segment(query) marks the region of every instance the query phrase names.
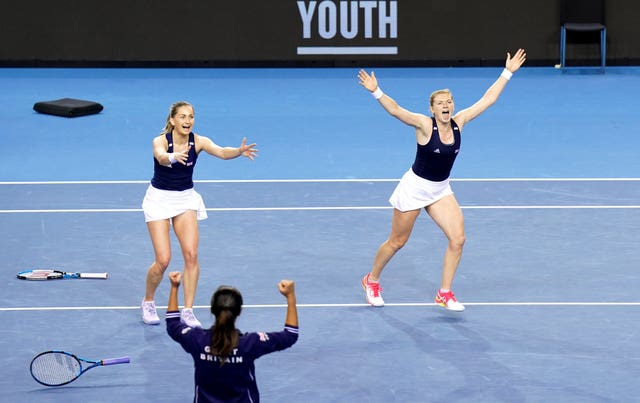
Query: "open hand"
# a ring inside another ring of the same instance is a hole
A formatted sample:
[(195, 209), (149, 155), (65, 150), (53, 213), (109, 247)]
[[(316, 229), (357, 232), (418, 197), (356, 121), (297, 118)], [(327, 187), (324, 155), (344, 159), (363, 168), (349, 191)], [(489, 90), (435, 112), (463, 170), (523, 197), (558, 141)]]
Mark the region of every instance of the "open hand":
[(511, 53), (507, 52), (507, 57), (506, 61), (505, 66), (512, 74), (519, 69), (526, 59), (526, 54), (523, 48), (519, 48), (513, 57), (511, 57)]
[(186, 165), (189, 156), (189, 152), (191, 148), (191, 146), (190, 145), (187, 149), (181, 152), (175, 152), (174, 151), (173, 156), (175, 160), (183, 165)]
[(359, 83), (365, 88), (371, 92), (374, 92), (378, 87), (378, 83), (373, 70), (370, 75), (364, 70), (360, 70), (358, 74)]
[(240, 147), (239, 147), (241, 155), (242, 155), (252, 160), (257, 156), (258, 149), (255, 148), (256, 144), (257, 143), (253, 143), (248, 145), (246, 143), (246, 138), (245, 136), (242, 140)]

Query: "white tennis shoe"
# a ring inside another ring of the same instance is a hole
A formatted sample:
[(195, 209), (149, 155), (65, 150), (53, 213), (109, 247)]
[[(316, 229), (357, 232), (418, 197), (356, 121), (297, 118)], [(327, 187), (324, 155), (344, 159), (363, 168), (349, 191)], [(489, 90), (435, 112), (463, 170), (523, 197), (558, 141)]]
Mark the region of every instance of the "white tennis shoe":
[(141, 304), (142, 317), (143, 323), (150, 325), (157, 325), (160, 323), (160, 319), (157, 313), (156, 307), (155, 306), (154, 301), (145, 301), (143, 300)]
[(382, 288), (378, 282), (369, 282), (369, 273), (362, 280), (362, 286), (365, 292), (366, 296), (366, 301), (371, 305), (376, 307), (380, 307), (384, 306), (384, 301), (381, 294)]
[(453, 292), (451, 291), (444, 292), (440, 290), (436, 293), (435, 302), (439, 305), (447, 309), (452, 311), (456, 311), (460, 312), (465, 310), (465, 306), (462, 303), (458, 302)]
[(181, 312), (181, 322), (186, 325), (192, 328), (202, 328), (201, 324), (195, 316), (192, 308), (183, 308)]

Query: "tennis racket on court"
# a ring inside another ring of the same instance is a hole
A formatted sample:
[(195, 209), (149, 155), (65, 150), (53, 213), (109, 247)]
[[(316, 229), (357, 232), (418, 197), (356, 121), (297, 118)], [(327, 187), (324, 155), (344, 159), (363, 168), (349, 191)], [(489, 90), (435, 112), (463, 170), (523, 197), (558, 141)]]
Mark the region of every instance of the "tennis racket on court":
[(130, 357), (125, 357), (105, 359), (97, 361), (80, 358), (73, 354), (62, 351), (46, 351), (35, 356), (32, 360), (30, 366), (30, 371), (33, 378), (39, 383), (46, 386), (61, 386), (69, 383), (75, 380), (88, 370), (95, 367), (119, 364), (130, 363)]
[(34, 269), (19, 272), (17, 275), (17, 279), (28, 280), (45, 280), (68, 279), (108, 279), (108, 273), (88, 273), (66, 272), (50, 269)]

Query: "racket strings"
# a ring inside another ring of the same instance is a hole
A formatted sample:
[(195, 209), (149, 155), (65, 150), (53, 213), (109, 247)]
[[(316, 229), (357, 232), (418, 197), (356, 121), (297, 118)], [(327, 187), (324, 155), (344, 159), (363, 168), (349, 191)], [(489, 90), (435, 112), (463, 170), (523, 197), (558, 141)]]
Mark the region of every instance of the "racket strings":
[(58, 353), (53, 352), (41, 355), (35, 358), (31, 364), (31, 372), (36, 379), (42, 383), (49, 385), (58, 385), (66, 383), (76, 378), (81, 372), (81, 365), (79, 361), (73, 357), (66, 354)]

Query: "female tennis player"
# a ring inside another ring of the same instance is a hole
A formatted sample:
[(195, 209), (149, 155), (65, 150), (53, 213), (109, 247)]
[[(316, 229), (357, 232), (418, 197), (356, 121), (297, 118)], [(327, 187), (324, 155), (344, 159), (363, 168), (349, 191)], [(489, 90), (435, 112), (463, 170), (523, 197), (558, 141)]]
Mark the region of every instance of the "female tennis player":
[(394, 208), (390, 235), (386, 241), (379, 247), (371, 270), (362, 280), (367, 302), (374, 306), (384, 306), (379, 279), (384, 268), (390, 260), (407, 242), (417, 218), (423, 208), (444, 233), (449, 242), (444, 256), (441, 285), (435, 296), (435, 302), (449, 310), (464, 311), (464, 305), (457, 301), (451, 287), (462, 253), (465, 236), (463, 214), (449, 184), (449, 178), (452, 167), (460, 148), (462, 128), (496, 102), (512, 75), (519, 69), (526, 59), (526, 52), (520, 48), (513, 57), (508, 52), (504, 69), (499, 77), (476, 103), (454, 115), (454, 102), (451, 92), (447, 89), (434, 91), (430, 97), (430, 107), (431, 117), (418, 113), (411, 112), (399, 106), (394, 99), (383, 93), (379, 86), (374, 72), (368, 73), (361, 69), (359, 73), (359, 83), (372, 94), (389, 114), (415, 129), (417, 144), (417, 153), (412, 167), (405, 173), (389, 199)]
[(209, 329), (191, 328), (181, 323), (178, 308), (178, 290), (181, 278), (181, 272), (170, 272), (169, 277), (171, 284), (166, 319), (167, 331), (171, 338), (180, 344), (186, 352), (192, 356), (195, 368), (195, 391), (194, 402), (259, 402), (259, 394), (256, 381), (254, 361), (264, 355), (291, 347), (298, 340), (298, 320), (294, 282), (290, 280), (279, 281), (278, 288), (287, 301), (287, 307), (284, 330), (270, 333), (258, 332), (241, 333), (235, 326), (236, 319), (240, 315), (243, 302), (241, 293), (233, 287), (221, 286), (212, 294), (210, 311), (215, 315), (215, 324)]
[(187, 102), (181, 101), (171, 105), (165, 127), (160, 135), (154, 138), (152, 143), (154, 159), (154, 174), (143, 201), (142, 206), (154, 250), (155, 259), (149, 268), (146, 277), (146, 290), (141, 306), (143, 323), (156, 325), (160, 323), (154, 302), (154, 294), (163, 277), (171, 258), (170, 229), (171, 224), (180, 244), (184, 262), (184, 308), (182, 312), (182, 321), (193, 328), (202, 326), (193, 313), (193, 307), (199, 274), (198, 250), (199, 234), (197, 221), (208, 218), (201, 195), (194, 190), (193, 171), (199, 154), (202, 150), (213, 156), (226, 160), (243, 156), (253, 160), (257, 153), (256, 144), (246, 144), (246, 138), (243, 138), (239, 147), (221, 147), (208, 138), (192, 132), (194, 124), (194, 107)]

